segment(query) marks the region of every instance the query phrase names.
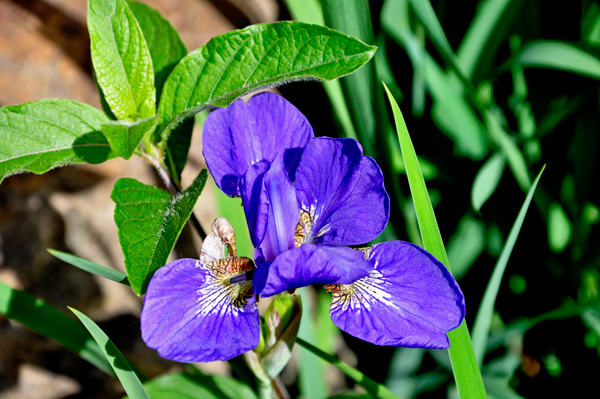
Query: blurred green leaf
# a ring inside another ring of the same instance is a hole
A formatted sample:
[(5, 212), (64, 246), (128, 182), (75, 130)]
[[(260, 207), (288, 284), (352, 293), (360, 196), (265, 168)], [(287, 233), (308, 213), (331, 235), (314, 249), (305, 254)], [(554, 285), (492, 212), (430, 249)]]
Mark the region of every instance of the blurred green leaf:
[(600, 44), (600, 7), (596, 2), (592, 2), (589, 7), (583, 18), (581, 25), (582, 34), (582, 38), (589, 43)]
[(563, 251), (570, 242), (572, 234), (572, 226), (568, 217), (560, 204), (554, 202), (549, 206), (548, 221), (548, 242), (551, 250), (555, 253), (559, 253)]
[(382, 384), (377, 383), (359, 371), (342, 362), (336, 357), (325, 352), (299, 337), (296, 342), (302, 347), (336, 367), (346, 375), (360, 385), (377, 398), (386, 399), (400, 399), (394, 395), (391, 391)]
[(484, 380), (487, 391), (491, 398), (504, 399), (524, 399), (521, 395), (517, 394), (508, 384), (507, 379), (485, 376)]
[(95, 340), (113, 369), (127, 393), (131, 399), (150, 399), (138, 377), (121, 353), (101, 329), (90, 319), (82, 313), (75, 309), (69, 308), (80, 320), (91, 334)]
[(103, 92), (106, 100), (115, 116), (120, 120), (132, 121), (154, 115), (156, 94), (152, 59), (141, 29), (134, 15), (129, 8), (125, 0), (88, 0), (88, 10), (87, 23), (90, 36), (92, 61), (97, 81)]
[(510, 232), (501, 254), (494, 268), (494, 270), (487, 286), (476, 316), (473, 329), (473, 346), (479, 365), (483, 363), (489, 330), (494, 310), (495, 301), (499, 291), (503, 275), (511, 253), (514, 247), (536, 188), (545, 167), (544, 166), (531, 187), (522, 206)]
[(566, 42), (550, 41), (538, 41), (525, 46), (523, 50), (515, 57), (514, 62), (526, 67), (539, 67), (557, 69), (576, 73), (584, 76), (588, 76), (596, 79), (600, 79), (600, 60), (597, 55), (591, 53), (585, 49)]
[(76, 256), (72, 254), (67, 253), (52, 249), (46, 249), (49, 253), (57, 258), (78, 268), (85, 271), (99, 276), (126, 285), (130, 285), (126, 274), (108, 267), (100, 265), (96, 263)]
[(116, 204), (114, 216), (115, 222), (118, 228), (119, 241), (125, 257), (125, 266), (130, 284), (136, 294), (141, 295), (145, 292), (148, 283), (156, 271), (167, 263), (168, 258), (204, 187), (207, 177), (207, 170), (202, 170), (190, 187), (176, 197), (172, 197), (167, 193), (152, 186), (145, 185), (131, 178), (121, 178), (115, 184), (111, 197)]
[(236, 243), (239, 256), (245, 256), (253, 258), (253, 254), (254, 248), (251, 241), (242, 204), (241, 198), (231, 198), (220, 191), (214, 182), (211, 176), (211, 181), (214, 186), (216, 196), (217, 206), (219, 210), (219, 215), (226, 218), (230, 223), (236, 233)]
[(18, 290), (13, 289), (0, 281), (0, 313), (6, 317), (15, 320), (32, 330), (59, 343), (111, 376), (114, 375), (112, 368), (97, 344), (83, 326), (43, 301)]
[[(316, 399), (325, 398), (330, 394), (325, 379), (325, 362), (316, 354), (305, 347), (301, 347), (299, 353), (300, 357), (299, 362), (299, 387), (302, 399)], [(312, 342), (317, 342), (317, 331), (315, 326), (313, 306), (308, 287), (300, 288), (300, 294), (302, 298), (303, 308), (302, 318), (298, 334), (298, 338)]]
[(175, 68), (165, 83), (158, 111), (161, 115), (158, 131), (163, 144), (174, 127), (187, 117), (204, 109), (217, 106), (226, 106), (242, 95), (263, 87), (279, 85), (292, 80), (331, 80), (355, 71), (372, 58), (375, 48), (346, 35), (321, 26), (286, 21), (270, 24), (254, 25), (213, 38), (209, 43), (188, 54)]
[(458, 49), (457, 54), (458, 59), (466, 77), (471, 77), (490, 38), (493, 35), (499, 21), (511, 2), (511, 0), (483, 0), (478, 6), (477, 12), (470, 25)]
[[(427, 190), (409, 134), (401, 112), (391, 93), (386, 89), (396, 123), (396, 128), (406, 167), (410, 188), (425, 249), (444, 264), (451, 273), (448, 259)], [(452, 363), (453, 371), (458, 390), (462, 398), (485, 398), (486, 394), (465, 321), (458, 328), (447, 333), (451, 344), (449, 352)]]
[(489, 199), (496, 189), (501, 179), (506, 162), (505, 157), (501, 152), (497, 152), (488, 159), (477, 173), (475, 177), (471, 193), (471, 200), (473, 208), (477, 211), (479, 211), (485, 202)]
[(485, 246), (485, 232), (483, 223), (469, 215), (465, 215), (460, 221), (458, 225), (457, 230), (451, 237), (447, 246), (447, 253), (449, 261), (453, 269), (453, 274), (456, 279), (460, 279), (477, 259), (482, 252)]
[(218, 375), (207, 376), (196, 374), (194, 375), (186, 373), (172, 373), (163, 375), (145, 383), (144, 387), (151, 399), (195, 399), (199, 398), (206, 399), (257, 399), (256, 394), (246, 385), (232, 378)]
[(7, 176), (23, 172), (44, 173), (56, 167), (77, 163), (99, 164), (115, 156), (99, 127), (110, 120), (105, 114), (89, 105), (66, 99), (45, 99), (14, 106), (0, 107), (0, 182)]
[[(381, 111), (385, 113), (385, 109), (378, 110), (373, 107), (376, 100), (373, 83), (376, 73), (373, 62), (358, 71), (340, 80), (345, 99), (358, 139), (364, 148), (364, 154), (374, 155), (374, 146), (377, 123), (376, 112)], [(324, 17), (326, 25), (358, 39), (368, 44), (374, 44), (374, 37), (368, 0), (321, 0)]]
[(156, 102), (160, 100), (163, 86), (167, 78), (179, 61), (188, 53), (186, 47), (175, 28), (156, 10), (144, 3), (132, 1), (128, 1), (128, 5), (138, 22), (147, 45), (151, 56), (154, 73), (154, 84), (156, 88)]
[(138, 120), (134, 122), (122, 121), (113, 121), (102, 125), (101, 128), (110, 145), (112, 150), (119, 156), (127, 160), (129, 160), (146, 134), (151, 135), (156, 127), (158, 120), (158, 115)]

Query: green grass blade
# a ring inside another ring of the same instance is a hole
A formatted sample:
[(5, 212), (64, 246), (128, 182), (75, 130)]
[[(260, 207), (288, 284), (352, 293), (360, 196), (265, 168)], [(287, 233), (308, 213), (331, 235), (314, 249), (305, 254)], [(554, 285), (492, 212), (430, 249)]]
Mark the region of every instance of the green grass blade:
[(13, 289), (0, 281), (0, 313), (6, 317), (15, 320), (30, 329), (61, 344), (109, 375), (114, 375), (112, 368), (97, 344), (86, 330), (77, 322), (41, 300), (21, 291)]
[(565, 42), (540, 41), (527, 45), (513, 61), (525, 67), (538, 67), (549, 68), (567, 71), (594, 78), (600, 80), (600, 59), (593, 54), (583, 49), (569, 43)]
[(96, 263), (76, 256), (72, 254), (67, 253), (52, 249), (46, 249), (50, 254), (63, 261), (82, 270), (125, 285), (130, 285), (126, 274), (108, 267), (100, 265)]
[(341, 361), (336, 357), (325, 352), (300, 338), (297, 338), (296, 342), (302, 347), (306, 349), (322, 359), (333, 365), (341, 371), (347, 376), (363, 387), (375, 397), (382, 399), (400, 399), (395, 395), (385, 386), (374, 381), (359, 371)]
[(473, 347), (479, 364), (482, 364), (487, 344), (487, 339), (490, 325), (493, 314), (495, 302), (506, 266), (517, 239), (529, 206), (538, 183), (545, 166), (544, 165), (530, 189), (515, 221), (496, 265), (486, 289), (475, 320), (473, 330)]
[(79, 318), (98, 344), (100, 348), (121, 382), (128, 396), (132, 399), (150, 399), (138, 377), (121, 353), (103, 331), (90, 319), (82, 313), (75, 309), (70, 308), (73, 313)]
[(480, 7), (467, 32), (457, 52), (457, 55), (466, 77), (471, 77), (488, 41), (496, 28), (498, 23), (512, 0), (487, 0), (480, 3)]
[[(406, 167), (409, 184), (414, 203), (424, 248), (439, 260), (451, 271), (448, 259), (427, 190), (409, 134), (401, 112), (395, 100), (387, 88), (385, 87), (392, 107), (401, 148)], [(458, 328), (448, 333), (451, 346), (449, 352), (455, 379), (461, 399), (474, 398), (487, 398), (479, 368), (477, 364), (466, 323), (464, 321)]]

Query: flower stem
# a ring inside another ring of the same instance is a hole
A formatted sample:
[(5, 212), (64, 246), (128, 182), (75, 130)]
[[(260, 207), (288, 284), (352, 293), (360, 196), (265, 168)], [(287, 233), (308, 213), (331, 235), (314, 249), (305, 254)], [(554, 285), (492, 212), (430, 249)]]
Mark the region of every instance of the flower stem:
[(259, 399), (273, 399), (272, 385), (270, 383), (266, 383), (261, 380), (257, 378), (259, 395)]

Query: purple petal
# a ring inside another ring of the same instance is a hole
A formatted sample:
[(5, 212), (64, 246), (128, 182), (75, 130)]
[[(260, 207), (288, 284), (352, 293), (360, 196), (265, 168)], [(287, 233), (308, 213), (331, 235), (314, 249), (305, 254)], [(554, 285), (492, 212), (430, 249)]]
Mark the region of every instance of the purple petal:
[(266, 233), (260, 247), (265, 261), (273, 261), (277, 256), (286, 251), (295, 247), (295, 233), (299, 218), (299, 209), (297, 204), (296, 193), (294, 186), (290, 181), (280, 161), (276, 160), (267, 174), (264, 181), (269, 203)]
[[(294, 248), (280, 255), (269, 265), (261, 269), (260, 280), (261, 296), (271, 296), (283, 291), (319, 283), (324, 284), (349, 284), (367, 275), (374, 268), (374, 262), (365, 260), (362, 252), (346, 247), (341, 247), (308, 244), (304, 244), (298, 248)], [(268, 275), (264, 282), (264, 274)]]
[(264, 182), (265, 177), (271, 166), (268, 161), (263, 160), (251, 166), (241, 178), (239, 187), (240, 189), (245, 214), (253, 246), (256, 247), (263, 241), (267, 228), (269, 212), (269, 201)]
[(214, 110), (208, 117), (204, 125), (203, 134), (203, 152), (209, 169), (219, 187), (226, 194), (231, 196), (240, 195), (237, 182), (250, 166), (262, 160), (272, 163), (277, 156), (281, 158), (287, 172), (293, 174), (303, 148), (314, 134), (310, 125), (300, 111), (282, 97), (273, 93), (266, 92), (252, 96), (245, 105), (242, 99), (237, 100), (227, 107)]
[(433, 348), (449, 348), (449, 342), (446, 332), (458, 327), (464, 318), (465, 312), (464, 297), (457, 283), (444, 266), (431, 255), (416, 245), (400, 241), (394, 241), (374, 245), (369, 258), (376, 261), (376, 268), (367, 276), (350, 285), (338, 285), (326, 287), (333, 295), (330, 313), (332, 320), (339, 328), (360, 339), (379, 345)]
[(257, 305), (246, 301), (252, 293), (250, 282), (228, 285), (228, 281), (230, 277), (253, 268), (252, 261), (247, 258), (233, 258), (229, 257), (207, 264), (191, 259), (183, 259), (172, 262), (157, 271), (150, 282), (146, 294), (141, 319), (142, 338), (149, 347), (157, 350), (162, 357), (181, 362), (201, 362), (230, 359), (256, 347), (259, 343), (260, 325)]
[(311, 223), (310, 231), (305, 234), (305, 241), (335, 245), (356, 245), (363, 244), (377, 237), (384, 229), (389, 218), (389, 197), (384, 187), (383, 176), (376, 162), (370, 157), (361, 155), (361, 149), (355, 140), (347, 139), (316, 138), (310, 141), (303, 153), (296, 174), (296, 186), (298, 202), (302, 210), (310, 215)]

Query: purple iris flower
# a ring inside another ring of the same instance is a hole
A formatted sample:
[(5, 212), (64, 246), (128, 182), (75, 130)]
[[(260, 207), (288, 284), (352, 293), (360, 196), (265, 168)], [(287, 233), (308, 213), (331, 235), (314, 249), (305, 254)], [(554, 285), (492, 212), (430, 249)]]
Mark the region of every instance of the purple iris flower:
[(229, 196), (241, 196), (255, 252), (256, 270), (250, 258), (236, 258), (234, 245), (231, 257), (225, 257), (224, 247), (236, 240), (214, 228), (204, 244), (200, 260), (184, 259), (170, 263), (158, 271), (149, 283), (142, 314), (142, 335), (145, 342), (166, 358), (185, 362), (229, 359), (257, 347), (260, 336), (260, 325), (255, 295), (266, 296), (320, 282), (333, 295), (330, 313), (334, 323), (349, 334), (379, 345), (440, 348), (449, 347), (446, 332), (459, 326), (465, 314), (464, 298), (456, 282), (443, 265), (420, 247), (401, 241), (382, 243), (363, 250), (356, 250), (348, 246), (362, 245), (376, 238), (384, 229), (389, 217), (389, 197), (384, 188), (381, 170), (373, 159), (362, 155), (362, 147), (352, 139), (316, 138), (304, 116), (283, 98), (271, 93), (260, 93), (245, 103), (239, 99), (228, 107), (212, 112), (205, 123), (203, 141), (205, 159), (217, 185)]

